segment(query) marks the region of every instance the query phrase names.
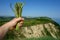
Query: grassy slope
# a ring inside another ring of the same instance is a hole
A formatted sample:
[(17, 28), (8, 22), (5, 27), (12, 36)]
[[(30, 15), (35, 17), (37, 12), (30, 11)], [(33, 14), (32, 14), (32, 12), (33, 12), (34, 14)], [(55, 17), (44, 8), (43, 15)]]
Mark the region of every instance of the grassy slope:
[[(37, 24), (41, 24), (50, 23), (48, 22), (55, 24), (56, 26), (60, 26), (59, 24), (54, 21), (50, 18), (46, 17), (40, 17), (32, 18), (28, 18), (24, 17), (25, 19), (23, 26), (23, 27), (28, 26), (34, 25)], [(14, 18), (15, 17), (0, 17), (0, 25), (2, 25), (7, 22)], [(53, 40), (55, 38), (49, 37), (44, 37), (40, 38), (34, 38), (26, 39), (27, 40), (46, 40), (44, 39), (49, 40)], [(8, 33), (5, 39), (8, 40), (14, 40), (16, 36), (12, 33)], [(60, 30), (60, 27), (59, 28)], [(13, 35), (13, 36), (12, 37), (12, 35)], [(25, 40), (25, 39), (24, 39), (24, 40)]]
[[(39, 17), (33, 18), (29, 18), (23, 17), (25, 18), (24, 23), (23, 27), (24, 26), (28, 26), (38, 24), (42, 23), (41, 24), (52, 22), (50, 23), (52, 23), (56, 25), (57, 26), (58, 26), (60, 25), (51, 19), (52, 18), (46, 17)], [(15, 17), (0, 17), (0, 26), (14, 18)]]
[(25, 39), (28, 40), (60, 40), (60, 39), (55, 39), (49, 36), (44, 37), (36, 38)]

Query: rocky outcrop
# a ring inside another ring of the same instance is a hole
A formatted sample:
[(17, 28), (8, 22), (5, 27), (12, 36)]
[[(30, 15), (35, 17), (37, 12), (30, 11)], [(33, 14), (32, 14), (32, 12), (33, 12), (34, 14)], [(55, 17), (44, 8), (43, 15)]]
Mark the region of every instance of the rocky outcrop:
[(59, 35), (60, 31), (58, 28), (58, 26), (53, 25), (55, 24), (49, 23), (45, 23), (47, 24), (39, 24), (28, 27), (22, 27), (20, 30), (20, 35), (21, 33), (24, 37), (29, 38), (36, 37), (37, 39), (37, 37), (50, 36), (54, 38), (56, 38), (60, 37), (60, 33)]

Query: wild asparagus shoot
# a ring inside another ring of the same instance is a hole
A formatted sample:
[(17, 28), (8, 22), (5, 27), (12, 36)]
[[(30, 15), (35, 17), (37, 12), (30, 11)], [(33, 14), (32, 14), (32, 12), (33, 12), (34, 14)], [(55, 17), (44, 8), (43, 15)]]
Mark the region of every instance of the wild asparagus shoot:
[[(16, 18), (22, 17), (22, 13), (23, 3), (19, 2), (16, 2), (14, 8), (14, 10), (11, 6), (10, 4), (10, 6), (12, 9), (15, 13)], [(19, 25), (18, 27), (19, 22), (16, 26), (16, 30), (19, 30)]]

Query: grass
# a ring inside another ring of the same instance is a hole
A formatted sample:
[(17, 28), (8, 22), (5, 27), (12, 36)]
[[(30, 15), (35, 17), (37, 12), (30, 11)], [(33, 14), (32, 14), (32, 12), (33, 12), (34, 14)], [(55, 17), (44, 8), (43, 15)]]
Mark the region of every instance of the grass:
[[(25, 26), (29, 27), (33, 25), (40, 24), (50, 23), (50, 22), (56, 25), (56, 26), (60, 26), (60, 25), (51, 19), (52, 18), (46, 17), (41, 17), (33, 18), (29, 18), (23, 17), (25, 18), (23, 26), (24, 28)], [(19, 33), (16, 35), (17, 34), (13, 31), (9, 31), (6, 35), (4, 39), (7, 40), (60, 40), (59, 38), (57, 39), (51, 38), (53, 37), (48, 36), (37, 38), (29, 38), (29, 39), (24, 37), (23, 35)], [(0, 17), (0, 26), (9, 21), (13, 19), (15, 17), (5, 17), (7, 18), (3, 17)], [(60, 29), (60, 28), (59, 27), (59, 29)], [(12, 32), (13, 32), (13, 33), (12, 34)], [(48, 33), (48, 35), (49, 35), (49, 34)], [(19, 37), (19, 35), (20, 35), (20, 36)]]
[[(56, 26), (60, 26), (60, 25), (51, 19), (52, 18), (46, 17), (41, 17), (33, 18), (29, 18), (23, 17), (25, 18), (24, 22), (23, 27), (28, 26), (34, 25), (37, 24), (41, 24), (50, 23), (50, 22), (56, 25)], [(15, 17), (11, 17), (3, 18), (1, 16), (0, 21), (0, 26), (9, 21), (13, 19)]]
[[(45, 36), (45, 37), (33, 38), (22, 38), (17, 40), (59, 40), (60, 40), (60, 38), (56, 39), (49, 36)], [(15, 40), (17, 39), (7, 39), (10, 40)]]
[(60, 39), (56, 39), (49, 36), (45, 36), (45, 37), (33, 38), (28, 39), (30, 38), (25, 39), (27, 40), (60, 40)]

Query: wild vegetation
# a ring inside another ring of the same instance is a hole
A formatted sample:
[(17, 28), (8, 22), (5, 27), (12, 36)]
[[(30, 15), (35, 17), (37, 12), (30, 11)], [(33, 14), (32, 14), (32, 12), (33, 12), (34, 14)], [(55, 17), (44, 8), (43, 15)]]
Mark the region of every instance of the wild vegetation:
[[(42, 23), (42, 24), (51, 22), (52, 23), (56, 25), (57, 26), (59, 26), (59, 24), (55, 22), (55, 21), (48, 17), (40, 17), (30, 18), (24, 17), (25, 20), (24, 21), (23, 27), (33, 25)], [(0, 17), (0, 26), (9, 21), (13, 19), (15, 17)]]
[[(21, 2), (16, 2), (14, 7), (13, 9), (11, 3), (10, 6), (13, 12), (15, 13), (15, 17), (17, 18), (22, 17), (22, 15), (23, 3)], [(18, 24), (20, 23), (18, 23), (16, 26), (16, 30), (19, 30)]]
[[(29, 27), (33, 25), (39, 24), (52, 23), (56, 25), (56, 27), (57, 25), (59, 29), (60, 29), (59, 25), (60, 27), (60, 25), (50, 18), (48, 17), (39, 17), (31, 18), (23, 17), (25, 18), (24, 22), (23, 27), (27, 27), (25, 26)], [(37, 38), (29, 38), (29, 39), (24, 37), (23, 35), (19, 33), (18, 32), (18, 35), (16, 35), (14, 29), (13, 31), (9, 31), (5, 37), (4, 39), (7, 40), (20, 40), (18, 39), (23, 40), (60, 40), (58, 37), (58, 39), (54, 39), (54, 38), (49, 36)], [(0, 17), (0, 26), (9, 21), (13, 19), (15, 17)], [(20, 37), (19, 34), (21, 35)], [(12, 32), (13, 32), (13, 33), (12, 34)]]

